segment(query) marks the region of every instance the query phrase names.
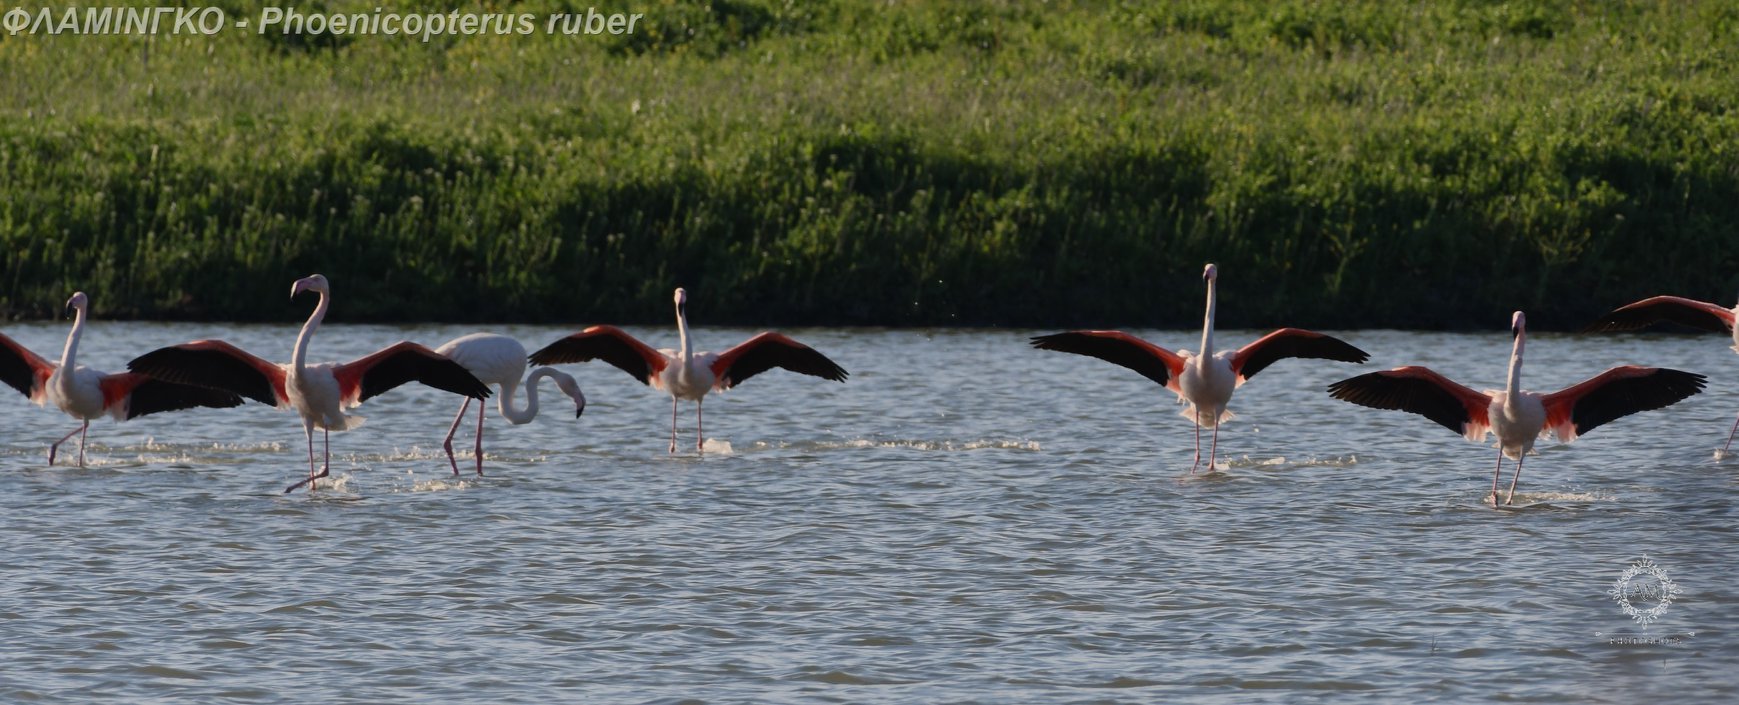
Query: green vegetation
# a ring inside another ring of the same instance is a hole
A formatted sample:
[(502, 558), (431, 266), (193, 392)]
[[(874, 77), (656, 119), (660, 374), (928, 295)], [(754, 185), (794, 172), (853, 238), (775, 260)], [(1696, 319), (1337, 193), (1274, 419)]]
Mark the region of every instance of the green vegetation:
[[(92, 293), (100, 315), (288, 320), (288, 282), (316, 270), (334, 279), (344, 320), (664, 321), (674, 285), (696, 293), (694, 313), (710, 323), (1193, 325), (1201, 313), (1201, 263), (1221, 263), (1225, 325), (1494, 327), (1520, 307), (1545, 326), (1569, 326), (1634, 297), (1667, 291), (1729, 303), (1739, 287), (1739, 7), (1730, 2), (1178, 0), (1174, 2), (639, 0), (598, 5), (598, 11), (646, 14), (632, 36), (494, 35), (436, 37), (283, 35), (230, 28), (214, 36), (0, 36), (0, 316), (49, 316), (75, 287)], [(299, 10), (445, 12), (434, 0), (385, 3), (328, 0)], [(459, 6), (473, 12), (586, 12), (587, 2), (541, 0)], [(230, 18), (258, 18), (259, 3), (226, 0)]]

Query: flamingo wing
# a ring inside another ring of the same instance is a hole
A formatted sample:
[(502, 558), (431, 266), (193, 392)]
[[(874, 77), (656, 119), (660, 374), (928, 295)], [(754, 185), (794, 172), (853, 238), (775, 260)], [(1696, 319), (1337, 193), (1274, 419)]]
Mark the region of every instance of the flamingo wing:
[(1702, 375), (1671, 369), (1634, 366), (1618, 366), (1571, 387), (1543, 396), (1541, 400), (1547, 413), (1547, 425), (1565, 444), (1603, 424), (1634, 413), (1666, 407), (1701, 392), (1707, 379)]
[(1730, 332), (1735, 326), (1735, 312), (1715, 304), (1674, 296), (1657, 296), (1629, 304), (1612, 311), (1585, 328), (1585, 332), (1600, 331), (1625, 331), (1639, 329), (1661, 321), (1668, 321), (1698, 329), (1719, 332)]
[(219, 389), (270, 405), (282, 407), (289, 404), (286, 388), (286, 373), (283, 368), (221, 340), (202, 340), (158, 349), (135, 358), (128, 363), (128, 370), (167, 382)]
[(1272, 332), (1265, 336), (1244, 346), (1233, 353), (1230, 363), (1240, 384), (1275, 362), (1285, 358), (1304, 358), (1325, 359), (1363, 364), (1370, 356), (1364, 351), (1337, 338), (1316, 332), (1294, 328), (1284, 328)]
[(820, 352), (776, 332), (764, 332), (719, 354), (710, 366), (715, 378), (715, 388), (729, 389), (755, 375), (774, 367), (843, 383), (849, 373)]
[(34, 353), (3, 334), (0, 334), (0, 381), (14, 388), (35, 402), (42, 399), (48, 378), (52, 375), (56, 365)]
[(1120, 331), (1100, 330), (1080, 330), (1033, 337), (1030, 343), (1037, 349), (1058, 351), (1090, 356), (1131, 369), (1157, 383), (1175, 390), (1179, 389), (1176, 380), (1184, 366), (1184, 358), (1176, 353), (1161, 348), (1137, 337)]
[(445, 391), (477, 399), (487, 398), (490, 394), (488, 387), (460, 364), (420, 344), (404, 341), (395, 344), (362, 358), (335, 366), (333, 372), (345, 403), (354, 405), (412, 381)]
[(1489, 396), (1454, 382), (1427, 368), (1418, 366), (1408, 366), (1356, 376), (1333, 383), (1327, 389), (1337, 399), (1373, 408), (1405, 411), (1421, 415), (1474, 441), (1481, 440), (1490, 429), (1489, 411), (1491, 400)]
[(104, 395), (105, 408), (116, 409), (118, 404), (124, 403), (124, 420), (154, 413), (181, 410), (198, 407), (231, 408), (244, 404), (243, 399), (235, 393), (220, 389), (168, 382), (137, 373), (119, 373), (105, 376), (98, 384)]
[(650, 379), (662, 371), (670, 361), (666, 356), (618, 328), (606, 325), (596, 325), (557, 340), (532, 354), (529, 359), (533, 364), (543, 365), (590, 361), (600, 359), (628, 373), (644, 384), (650, 384)]

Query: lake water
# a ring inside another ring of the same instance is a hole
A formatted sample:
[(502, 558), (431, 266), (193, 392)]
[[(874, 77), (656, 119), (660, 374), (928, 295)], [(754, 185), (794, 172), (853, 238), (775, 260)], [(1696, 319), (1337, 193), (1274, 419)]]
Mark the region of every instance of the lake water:
[[(1322, 388), (1347, 375), (1404, 364), (1426, 364), (1477, 389), (1500, 386), (1511, 340), (1501, 319), (1485, 334), (1342, 332), (1374, 356), (1367, 366), (1289, 359), (1266, 370), (1238, 392), (1220, 442), (1220, 473), (1187, 479), (1192, 433), (1170, 394), (1133, 373), (1093, 359), (1028, 349), (1028, 330), (789, 330), (852, 371), (845, 385), (774, 371), (706, 402), (707, 454), (693, 454), (693, 405), (681, 409), (682, 455), (666, 454), (669, 401), (605, 364), (569, 365), (592, 401), (582, 420), (548, 384), (543, 417), (512, 427), (490, 412), (487, 477), (452, 476), (439, 446), (459, 399), (407, 385), (362, 406), (367, 425), (332, 437), (334, 483), (312, 493), (280, 493), (307, 472), (299, 418), (261, 405), (92, 423), (89, 468), (44, 466), (46, 445), (77, 424), (0, 387), (0, 701), (9, 702), (859, 702), (1283, 702), (1316, 701), (1732, 702), (1739, 697), (1739, 461), (1713, 457), (1739, 408), (1739, 360), (1720, 337), (1531, 335), (1524, 387), (1556, 390), (1619, 362), (1661, 365), (1709, 374), (1709, 390), (1674, 407), (1613, 422), (1568, 447), (1545, 442), (1522, 478), (1517, 512), (1483, 505), (1495, 454), (1417, 416), (1334, 402)], [(272, 359), (286, 359), (297, 327), (95, 322), (87, 329), (80, 362), (113, 371), (144, 350), (194, 338), (219, 336)], [(313, 359), (350, 359), (405, 337), (434, 345), (474, 328), (326, 325), (313, 343)], [(1608, 591), (1645, 555), (1682, 591), (1646, 630), (1628, 617)], [(9, 324), (3, 331), (47, 357), (58, 357), (64, 323)], [(500, 327), (533, 350), (572, 328)], [(699, 347), (722, 350), (753, 331), (699, 328)], [(1132, 331), (1170, 348), (1194, 344), (1196, 331)], [(634, 328), (656, 346), (675, 345), (673, 328)], [(1220, 339), (1241, 345), (1257, 332), (1229, 331)]]

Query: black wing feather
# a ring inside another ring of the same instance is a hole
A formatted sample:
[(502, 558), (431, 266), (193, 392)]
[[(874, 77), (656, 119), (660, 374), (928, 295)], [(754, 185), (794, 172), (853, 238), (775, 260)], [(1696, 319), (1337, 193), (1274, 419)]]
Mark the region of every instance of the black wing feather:
[(1165, 357), (1157, 356), (1155, 352), (1169, 353), (1126, 334), (1117, 333), (1117, 337), (1094, 335), (1086, 331), (1070, 331), (1031, 338), (1031, 345), (1038, 349), (1065, 352), (1097, 358), (1132, 370), (1161, 385), (1167, 385), (1172, 376)]
[(722, 388), (729, 389), (755, 375), (774, 368), (779, 368), (842, 383), (850, 375), (846, 370), (818, 351), (780, 336), (766, 339), (735, 357), (722, 379)]
[(155, 413), (180, 410), (198, 407), (229, 408), (239, 406), (245, 402), (241, 396), (225, 390), (167, 382), (156, 379), (150, 379), (139, 384), (129, 396), (127, 419)]
[(652, 370), (642, 350), (625, 338), (627, 334), (608, 326), (595, 326), (559, 339), (531, 354), (528, 358), (533, 365), (547, 365), (601, 360), (630, 374), (643, 384), (647, 384)]
[(1570, 415), (1578, 436), (1619, 418), (1638, 412), (1663, 408), (1703, 391), (1706, 379), (1703, 375), (1665, 368), (1656, 368), (1652, 374), (1614, 380), (1588, 393), (1576, 402)]
[(273, 381), (254, 365), (222, 349), (207, 347), (195, 343), (160, 348), (134, 358), (127, 365), (129, 371), (146, 375), (162, 381), (223, 390), (272, 406), (279, 404)]
[(1392, 375), (1385, 372), (1374, 372), (1338, 381), (1328, 386), (1328, 391), (1334, 398), (1371, 408), (1404, 411), (1423, 416), (1459, 434), (1463, 433), (1469, 418), (1463, 402), (1454, 395), (1440, 386), (1422, 378)]
[(1641, 329), (1660, 322), (1670, 322), (1696, 329), (1717, 332), (1729, 332), (1731, 328), (1728, 320), (1719, 313), (1721, 309), (1716, 305), (1679, 297), (1661, 296), (1634, 303), (1612, 311), (1584, 328), (1582, 332), (1617, 331), (1628, 331)]
[[(488, 398), (491, 393), (488, 387), (460, 364), (425, 347), (409, 343), (401, 343), (379, 353), (349, 364), (367, 364), (360, 375), (358, 402), (364, 401), (413, 381), (444, 391), (478, 399)], [(369, 365), (363, 360), (375, 360)]]
[(12, 387), (28, 397), (36, 386), (36, 373), (28, 356), (35, 355), (5, 335), (0, 334), (0, 381)]
[(1369, 359), (1368, 353), (1335, 337), (1307, 330), (1287, 328), (1275, 331), (1249, 346), (1249, 352), (1243, 356), (1238, 372), (1243, 378), (1248, 379), (1275, 362), (1287, 358), (1301, 358), (1324, 359), (1362, 364)]

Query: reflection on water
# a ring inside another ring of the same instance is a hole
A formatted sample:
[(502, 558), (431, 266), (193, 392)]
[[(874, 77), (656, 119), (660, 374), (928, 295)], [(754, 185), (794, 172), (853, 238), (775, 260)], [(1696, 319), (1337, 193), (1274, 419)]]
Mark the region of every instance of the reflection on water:
[[(1608, 424), (1568, 447), (1543, 442), (1509, 512), (1484, 505), (1495, 449), (1466, 442), (1421, 417), (1343, 405), (1322, 392), (1327, 383), (1367, 370), (1423, 363), (1475, 388), (1500, 386), (1510, 340), (1501, 328), (1488, 335), (1347, 332), (1344, 337), (1374, 354), (1370, 366), (1285, 360), (1238, 391), (1213, 473), (1186, 476), (1194, 440), (1167, 391), (1099, 360), (1028, 350), (1025, 331), (797, 330), (854, 374), (844, 386), (773, 372), (707, 402), (705, 454), (667, 455), (669, 401), (601, 363), (569, 366), (593, 401), (582, 420), (553, 412), (528, 425), (488, 424), (486, 476), (471, 473), (466, 430), (454, 441), (463, 473), (453, 475), (439, 446), (458, 404), (448, 395), (409, 386), (368, 401), (366, 427), (332, 436), (333, 477), (317, 493), (280, 493), (306, 474), (306, 448), (296, 416), (259, 405), (92, 424), (88, 468), (43, 466), (46, 445), (76, 423), (13, 394), (0, 405), (0, 622), (0, 701), (181, 700), (249, 702), (847, 701), (908, 702), (1156, 701), (1295, 702), (1321, 693), (1374, 692), (1384, 701), (1502, 699), (1580, 702), (1724, 702), (1739, 696), (1733, 497), (1739, 466), (1711, 458), (1739, 409), (1739, 362), (1713, 337), (1534, 335), (1524, 387), (1555, 390), (1618, 363), (1660, 364), (1709, 374), (1709, 391), (1677, 406)], [(287, 358), (295, 327), (93, 322), (80, 352), (85, 363), (111, 370), (156, 345), (217, 335), (272, 359)], [(1608, 594), (1623, 570), (1644, 554), (1670, 572), (1684, 592), (1643, 633)], [(404, 337), (435, 345), (470, 329), (327, 325), (313, 343), (315, 359), (350, 359)], [(39, 352), (59, 351), (64, 324), (11, 324), (4, 332)], [(567, 329), (505, 327), (533, 348)], [(740, 340), (747, 330), (698, 329), (700, 344)], [(1140, 332), (1168, 347), (1192, 343), (1192, 332)], [(658, 344), (674, 334), (651, 327), (632, 331)]]

